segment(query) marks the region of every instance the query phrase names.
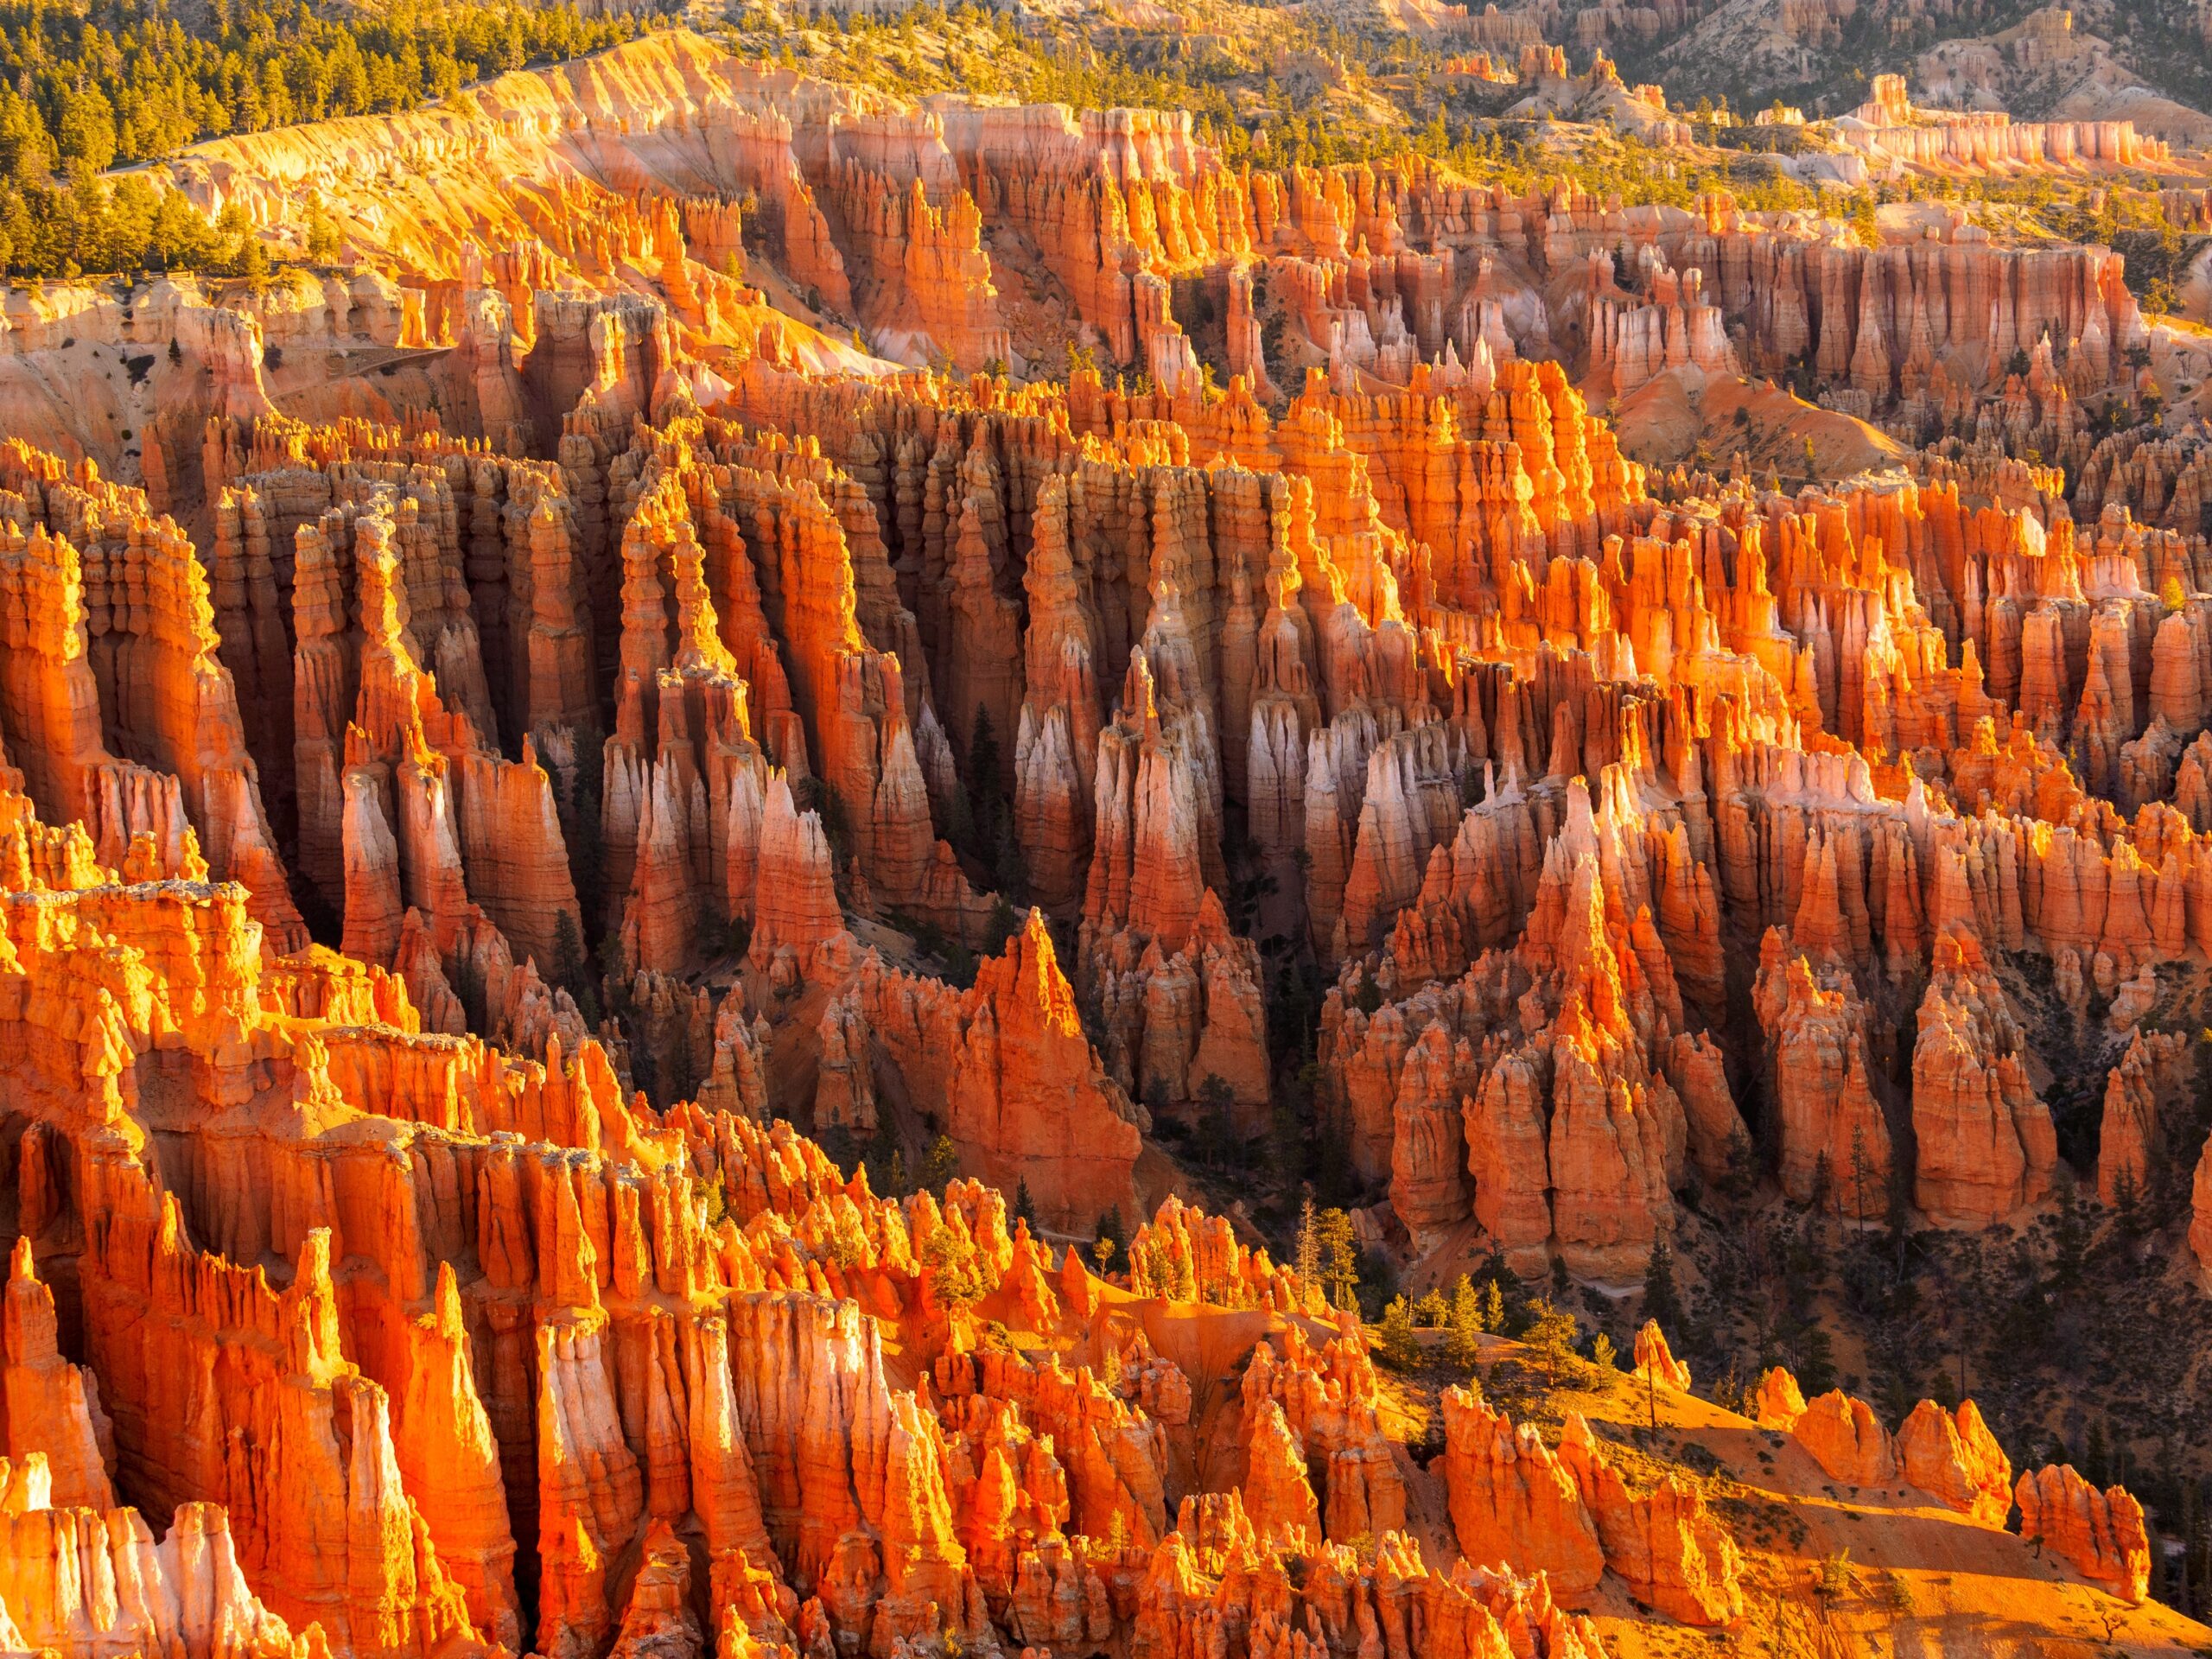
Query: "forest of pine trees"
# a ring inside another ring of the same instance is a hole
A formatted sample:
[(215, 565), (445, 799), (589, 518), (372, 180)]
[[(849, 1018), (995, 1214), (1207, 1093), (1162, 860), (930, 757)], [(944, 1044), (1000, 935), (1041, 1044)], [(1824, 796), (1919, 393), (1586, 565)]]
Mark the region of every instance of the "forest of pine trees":
[(589, 53), (636, 35), (641, 20), (632, 14), (585, 16), (575, 3), (534, 5), (497, 0), (434, 5), (407, 0), (376, 12), (324, 17), (300, 0), (245, 4), (213, 0), (205, 28), (187, 28), (167, 0), (93, 0), (83, 6), (28, 0), (3, 0), (0, 20), (0, 170), (17, 178), (27, 155), (50, 168), (80, 159), (94, 169), (156, 158), (199, 139), (336, 116), (407, 110), (481, 77)]
[(374, 14), (319, 15), (302, 0), (213, 0), (190, 25), (168, 0), (92, 0), (83, 4), (0, 0), (0, 264), (18, 278), (183, 267), (251, 276), (250, 242), (235, 226), (212, 226), (185, 202), (127, 179), (111, 188), (93, 176), (112, 167), (156, 159), (201, 139), (333, 117), (409, 110), (483, 77), (587, 54), (636, 35), (672, 3), (653, 0), (654, 13), (587, 16), (572, 0), (539, 6), (510, 0), (401, 1)]

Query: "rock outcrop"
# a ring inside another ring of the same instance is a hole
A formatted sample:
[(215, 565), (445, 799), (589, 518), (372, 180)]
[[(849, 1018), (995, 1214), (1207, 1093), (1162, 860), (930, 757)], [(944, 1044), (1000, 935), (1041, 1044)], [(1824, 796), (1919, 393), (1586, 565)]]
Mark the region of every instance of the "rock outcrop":
[(1443, 1468), (1452, 1525), (1462, 1554), (1476, 1565), (1505, 1566), (1517, 1572), (1542, 1572), (1555, 1594), (1572, 1605), (1594, 1592), (1606, 1561), (1596, 1527), (1573, 1473), (1529, 1424), (1516, 1425), (1462, 1389), (1452, 1389), (1440, 1396), (1446, 1438)]
[(1633, 1497), (1580, 1415), (1569, 1414), (1558, 1457), (1571, 1474), (1604, 1543), (1605, 1565), (1620, 1577), (1636, 1599), (1685, 1624), (1724, 1628), (1742, 1617), (1741, 1557), (1727, 1529), (1707, 1509), (1700, 1490), (1677, 1474), (1669, 1474), (1653, 1491)]
[(1853, 1218), (1878, 1213), (1884, 1206), (1891, 1156), (1891, 1140), (1884, 1110), (1874, 1095), (1867, 1048), (1866, 1013), (1847, 969), (1834, 968), (1817, 975), (1808, 956), (1789, 954), (1789, 944), (1776, 929), (1765, 936), (1754, 1001), (1768, 1041), (1780, 1145), (1778, 1177), (1784, 1192), (1799, 1203), (1820, 1202)]
[(50, 1291), (36, 1274), (30, 1238), (19, 1236), (15, 1249), (0, 1338), (0, 1408), (4, 1408), (7, 1455), (18, 1462), (35, 1454), (45, 1459), (52, 1501), (58, 1507), (105, 1511), (117, 1507), (111, 1469), (113, 1455), (111, 1427), (100, 1409), (96, 1379), (60, 1355), (54, 1303)]
[(1793, 1437), (1833, 1480), (1869, 1488), (1895, 1482), (1898, 1474), (1897, 1452), (1891, 1436), (1869, 1403), (1837, 1389), (1809, 1401), (1790, 1427)]
[[(1749, 1649), (1795, 1639), (1769, 1588), (1801, 1572), (1694, 1478), (1685, 1441), (1719, 1421), (1655, 1323), (1634, 1337), (1634, 1383), (1550, 1414), (1536, 1373), (1576, 1362), (1466, 1327), (1369, 1334), (1351, 1306), (1352, 1257), (1386, 1258), (1429, 1325), (1463, 1273), (1602, 1313), (1669, 1249), (1722, 1302), (1715, 1229), (2016, 1228), (2090, 1166), (2107, 1206), (2165, 1217), (2187, 1154), (2177, 964), (2212, 956), (2212, 466), (2202, 433), (2148, 410), (2208, 376), (2201, 346), (2143, 319), (2111, 249), (2021, 246), (1940, 204), (1892, 204), (1870, 232), (1822, 211), (1624, 205), (1408, 153), (1318, 167), (1213, 144), (1189, 112), (903, 101), (655, 29), (588, 62), (487, 79), (434, 107), (231, 135), (150, 171), (283, 252), (270, 282), (61, 281), (10, 296), (0, 371), (0, 1207), (14, 1249), (0, 1342), (0, 1649), (193, 1659), (910, 1659), (941, 1652), (1170, 1659), (1604, 1659), (1612, 1629), (1673, 1621)], [(2149, 1521), (2126, 1491), (2012, 1467), (1975, 1407), (1921, 1403), (1891, 1436), (1867, 1403), (1773, 1370), (1745, 1402), (1762, 1433), (1797, 1441), (1755, 1478), (1845, 1515), (1940, 1506), (1982, 1529), (1929, 1640), (1984, 1616), (2038, 1547), (2126, 1601), (2148, 1593)], [(1452, 70), (1453, 96), (1615, 110), (1677, 147), (1696, 135), (1605, 59), (1570, 78), (1566, 49), (1677, 27), (1667, 5), (1431, 18), (1498, 57)], [(1916, 118), (1885, 83), (1847, 143), (1792, 165), (2113, 166), (2158, 153), (2103, 124)], [(1649, 467), (1624, 451), (1738, 408), (1745, 459)], [(1402, 1343), (1481, 1370), (1442, 1394), (1426, 1442)], [(1346, 1207), (1292, 1242), (1299, 1163)], [(2196, 1169), (2191, 1249), (2212, 1264), (2212, 1153)], [(2103, 1081), (2090, 1123), (2058, 1055)], [(344, 251), (296, 257), (327, 216)]]
[(970, 990), (957, 994), (941, 982), (884, 969), (872, 957), (862, 963), (856, 993), (868, 1041), (899, 1070), (911, 1098), (946, 1129), (967, 1166), (1000, 1185), (1026, 1184), (1040, 1209), (1058, 1225), (1084, 1226), (1112, 1209), (1134, 1207), (1131, 1178), (1146, 1119), (1108, 1076), (1084, 1033), (1073, 988), (1062, 971), (1041, 912), (1033, 911), (1002, 954), (983, 963)]
[(1983, 1525), (2000, 1529), (2005, 1525), (2012, 1503), (2012, 1466), (1972, 1400), (1963, 1401), (1955, 1411), (1947, 1412), (1934, 1401), (1923, 1400), (1897, 1431), (1894, 1445), (1897, 1463), (1905, 1481)]
[(2091, 1582), (2103, 1586), (2123, 1600), (2140, 1603), (2147, 1593), (2152, 1563), (2141, 1505), (2125, 1488), (2115, 1485), (2101, 1492), (2084, 1480), (2069, 1464), (2022, 1473), (2015, 1495), (2022, 1516), (2021, 1537), (2047, 1548)]
[(1947, 932), (1937, 940), (1934, 972), (1921, 1005), (1912, 1066), (1912, 1120), (1916, 1149), (1915, 1201), (1937, 1224), (1980, 1227), (2001, 1219), (2046, 1195), (2057, 1153), (2050, 1112), (2028, 1080), (2023, 1034), (1973, 938)]
[(1684, 1393), (1690, 1392), (1693, 1379), (1688, 1364), (1674, 1358), (1664, 1335), (1656, 1320), (1647, 1319), (1637, 1332), (1633, 1348), (1633, 1367), (1636, 1376), (1655, 1385), (1668, 1387)]

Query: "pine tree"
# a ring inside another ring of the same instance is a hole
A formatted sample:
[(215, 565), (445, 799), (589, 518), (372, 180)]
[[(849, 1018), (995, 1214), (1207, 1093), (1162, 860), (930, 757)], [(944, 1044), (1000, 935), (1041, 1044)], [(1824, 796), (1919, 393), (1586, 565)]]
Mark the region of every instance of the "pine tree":
[(1419, 1363), (1421, 1352), (1407, 1299), (1400, 1294), (1386, 1307), (1379, 1334), (1381, 1353), (1385, 1363), (1399, 1371), (1411, 1369)]
[(318, 197), (309, 203), (304, 240), (305, 250), (310, 260), (327, 264), (337, 260), (343, 239), (337, 226), (323, 207)]
[(1198, 1294), (1194, 1265), (1187, 1249), (1178, 1241), (1167, 1246), (1165, 1257), (1165, 1291), (1170, 1300), (1186, 1302), (1197, 1300)]
[(2183, 1592), (2183, 1611), (2193, 1613), (2202, 1606), (2208, 1559), (2208, 1535), (2200, 1477), (2190, 1472), (2182, 1478), (2182, 1530), (2184, 1549), (2182, 1579)]
[(2113, 1206), (2114, 1229), (2118, 1236), (2124, 1241), (2133, 1241), (2141, 1233), (2141, 1217), (2133, 1170), (2124, 1164), (2116, 1176)]
[(1578, 1330), (1573, 1314), (1560, 1308), (1548, 1299), (1538, 1299), (1530, 1307), (1531, 1319), (1522, 1338), (1548, 1371), (1555, 1372), (1572, 1353)]
[(1469, 1276), (1462, 1274), (1452, 1287), (1445, 1325), (1447, 1334), (1445, 1350), (1446, 1359), (1456, 1368), (1472, 1367), (1480, 1354), (1479, 1338), (1484, 1328), (1481, 1300)]
[(2071, 1179), (2057, 1183), (2056, 1210), (2052, 1230), (2051, 1273), (2053, 1283), (2061, 1289), (2076, 1288), (2081, 1283), (2084, 1268), (2088, 1241), (2088, 1230)]
[(575, 996), (584, 980), (586, 959), (577, 919), (573, 912), (564, 908), (556, 912), (552, 969), (554, 984)]
[(948, 1221), (931, 1230), (916, 1250), (917, 1260), (933, 1271), (933, 1285), (938, 1294), (948, 1300), (964, 1302), (976, 1300), (982, 1293), (982, 1281), (975, 1246), (962, 1229)]
[(245, 282), (250, 292), (257, 295), (265, 289), (270, 279), (271, 265), (267, 248), (258, 237), (249, 232), (240, 245), (235, 264), (236, 274)]
[(2082, 1474), (2092, 1484), (2101, 1487), (2109, 1484), (2111, 1478), (2110, 1453), (2104, 1421), (2101, 1418), (2092, 1419), (2088, 1427), (2082, 1459)]
[(1657, 1322), (1662, 1331), (1680, 1337), (1684, 1314), (1674, 1281), (1670, 1244), (1663, 1238), (1656, 1241), (1649, 1254), (1643, 1290), (1643, 1312), (1645, 1318)]
[(958, 1157), (957, 1147), (949, 1136), (940, 1134), (932, 1143), (927, 1154), (923, 1170), (921, 1185), (941, 1197), (946, 1185), (957, 1176)]
[(1001, 782), (1000, 742), (988, 707), (979, 703), (975, 712), (968, 754), (968, 794), (974, 852), (986, 861), (993, 861), (997, 855), (1004, 799)]
[(1013, 1214), (1017, 1221), (1026, 1224), (1033, 1236), (1036, 1233), (1038, 1227), (1035, 1208), (1033, 1198), (1025, 1179), (1018, 1179)]
[(1118, 1205), (1111, 1207), (1099, 1217), (1094, 1230), (1093, 1256), (1098, 1273), (1108, 1273), (1116, 1256), (1126, 1246), (1125, 1226)]
[(1321, 1271), (1333, 1305), (1340, 1310), (1354, 1306), (1360, 1279), (1357, 1247), (1349, 1213), (1339, 1208), (1332, 1207), (1321, 1211), (1318, 1220), (1317, 1237), (1322, 1262)]
[(1506, 1318), (1506, 1309), (1502, 1287), (1495, 1279), (1486, 1284), (1483, 1293), (1480, 1318), (1482, 1330), (1497, 1333), (1504, 1330)]
[(1835, 1387), (1836, 1376), (1832, 1341), (1827, 1330), (1816, 1323), (1807, 1325), (1796, 1338), (1795, 1372), (1808, 1400)]
[(1878, 1174), (1868, 1148), (1863, 1125), (1853, 1125), (1851, 1151), (1851, 1195), (1855, 1220), (1862, 1231), (1866, 1224), (1865, 1204), (1868, 1188), (1878, 1179)]

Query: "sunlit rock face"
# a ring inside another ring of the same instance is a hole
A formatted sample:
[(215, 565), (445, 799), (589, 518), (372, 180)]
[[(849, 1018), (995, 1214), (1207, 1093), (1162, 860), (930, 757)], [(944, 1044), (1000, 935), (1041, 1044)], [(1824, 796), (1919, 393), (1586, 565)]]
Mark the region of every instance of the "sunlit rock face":
[[(1156, 1659), (1594, 1659), (1661, 1646), (1660, 1626), (1781, 1648), (1808, 1568), (1857, 1541), (1886, 1573), (1942, 1566), (1947, 1600), (1867, 1619), (2073, 1630), (2081, 1597), (2147, 1647), (2212, 1637), (2155, 1602), (2146, 1511), (1951, 1389), (1914, 1406), (1794, 1357), (1748, 1387), (1624, 1300), (1757, 1215), (1823, 1240), (2009, 1241), (2089, 1184), (2115, 1216), (2149, 1205), (2183, 1277), (2212, 1276), (2212, 1154), (2194, 1166), (2187, 1002), (2212, 943), (2212, 466), (2200, 436), (2091, 424), (2190, 349), (2146, 324), (2109, 249), (2006, 246), (1962, 212), (1925, 211), (1910, 237), (1705, 196), (1688, 210), (1502, 187), (1421, 156), (1319, 168), (1227, 163), (1182, 112), (901, 101), (748, 62), (673, 30), (577, 64), (494, 79), (435, 109), (221, 139), (162, 164), (163, 181), (293, 246), (313, 194), (344, 233), (336, 264), (232, 294), (190, 278), (12, 296), (0, 358), (0, 1186), (13, 1252), (0, 1339), (0, 1647), (71, 1657), (861, 1659), (1105, 1653)], [(1924, 124), (1882, 84), (1850, 149), (1919, 166), (2164, 161), (2115, 123)], [(1657, 103), (1485, 14), (1485, 81)], [(151, 351), (129, 435), (30, 389)], [(1364, 1265), (1438, 1302), (1366, 1320), (1348, 1294)], [(1294, 1163), (1318, 1149), (1344, 1202), (1301, 1224)], [(1570, 1354), (1575, 1315), (1632, 1344), (1627, 1376)], [(1729, 408), (1744, 450), (1669, 470), (1632, 454), (1707, 443)]]

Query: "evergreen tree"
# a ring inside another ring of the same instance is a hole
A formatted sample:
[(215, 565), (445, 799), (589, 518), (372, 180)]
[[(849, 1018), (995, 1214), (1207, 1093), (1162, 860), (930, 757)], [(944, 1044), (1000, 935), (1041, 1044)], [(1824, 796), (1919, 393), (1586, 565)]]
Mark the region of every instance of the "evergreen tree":
[(552, 974), (554, 984), (575, 995), (584, 976), (586, 958), (576, 917), (573, 912), (564, 908), (556, 912)]
[(1321, 1274), (1332, 1305), (1342, 1311), (1355, 1306), (1360, 1277), (1357, 1242), (1349, 1214), (1338, 1207), (1321, 1211), (1317, 1222), (1317, 1240), (1321, 1263)]
[(97, 85), (85, 85), (64, 96), (56, 131), (58, 153), (65, 162), (79, 162), (92, 174), (105, 171), (115, 160), (118, 137), (112, 103)]
[(1527, 1298), (1521, 1281), (1507, 1262), (1502, 1250), (1495, 1247), (1482, 1266), (1478, 1281), (1482, 1289), (1484, 1328), (1491, 1332), (1516, 1336), (1525, 1325), (1522, 1318)]
[(2082, 1281), (2089, 1231), (2071, 1179), (2061, 1179), (2056, 1185), (2056, 1205), (2052, 1228), (2051, 1280), (2054, 1286), (2062, 1290), (2077, 1288)]
[(1674, 1281), (1670, 1244), (1662, 1237), (1656, 1241), (1649, 1254), (1643, 1290), (1643, 1313), (1645, 1319), (1657, 1321), (1662, 1331), (1678, 1337), (1682, 1333), (1684, 1315)]
[(2113, 1223), (2116, 1236), (2122, 1241), (2132, 1242), (2139, 1236), (2142, 1230), (2142, 1219), (2133, 1169), (2124, 1164), (2118, 1173), (2114, 1182)]
[(1853, 1125), (1851, 1151), (1851, 1199), (1857, 1224), (1862, 1230), (1866, 1224), (1866, 1201), (1869, 1188), (1879, 1183), (1880, 1176), (1869, 1151), (1863, 1125)]
[(921, 1264), (931, 1271), (933, 1287), (946, 1300), (970, 1303), (981, 1295), (984, 1286), (976, 1247), (961, 1229), (952, 1224), (939, 1224), (927, 1234), (914, 1253)]
[(2100, 1417), (2090, 1420), (2082, 1457), (2082, 1474), (2094, 1486), (2103, 1487), (2111, 1484), (2112, 1477), (2110, 1450), (2104, 1421)]
[(1201, 1162), (1217, 1169), (1228, 1162), (1235, 1144), (1234, 1096), (1230, 1084), (1217, 1073), (1209, 1072), (1198, 1089), (1197, 1097), (1198, 1106), (1194, 1148)]
[(982, 953), (987, 957), (995, 957), (1003, 953), (1007, 944), (1022, 928), (1023, 918), (1003, 896), (995, 899)]
[(1103, 1274), (1111, 1270), (1111, 1264), (1116, 1255), (1126, 1245), (1125, 1225), (1118, 1205), (1111, 1207), (1099, 1217), (1095, 1230), (1093, 1255), (1098, 1271)]
[(416, 0), (323, 15), (302, 0), (248, 0), (194, 15), (137, 1), (61, 9), (34, 0), (0, 0), (0, 174), (20, 187), (41, 183), (49, 168), (71, 163), (97, 173), (113, 163), (153, 160), (196, 139), (332, 116), (413, 108), (480, 75), (592, 52), (639, 33), (639, 18), (622, 14), (585, 18), (575, 5), (468, 0), (433, 7)]
[(1539, 1299), (1531, 1306), (1529, 1323), (1522, 1338), (1548, 1372), (1556, 1373), (1573, 1352), (1578, 1332), (1575, 1317), (1548, 1299)]
[[(1268, 1134), (1268, 1149), (1275, 1172), (1281, 1179), (1296, 1180), (1303, 1173), (1306, 1166), (1306, 1115), (1299, 1109), (1304, 1091), (1289, 1085), (1274, 1088)], [(1268, 1012), (1271, 1036), (1274, 1032), (1273, 1007)]]
[(1294, 1247), (1294, 1268), (1300, 1280), (1308, 1284), (1319, 1284), (1320, 1281), (1320, 1254), (1319, 1226), (1314, 1200), (1308, 1195), (1302, 1201)]
[(996, 861), (1004, 804), (1000, 743), (988, 709), (979, 702), (975, 712), (968, 754), (967, 791), (974, 853), (988, 861)]
[(2212, 1535), (2208, 1535), (2201, 1477), (2185, 1472), (2181, 1480), (2181, 1531), (2183, 1546), (2183, 1558), (2181, 1570), (2182, 1611), (2192, 1614), (2202, 1607), (2209, 1556), (2212, 1558)]
[[(1724, 1196), (1738, 1204), (1748, 1201), (1757, 1192), (1759, 1172), (1758, 1149), (1748, 1131), (1739, 1122), (1732, 1132), (1726, 1151), (1726, 1167), (1720, 1186)], [(1779, 493), (1779, 479), (1773, 480), (1773, 487)]]
[(921, 1177), (921, 1186), (941, 1197), (946, 1186), (957, 1177), (958, 1170), (958, 1151), (949, 1136), (940, 1133), (934, 1140), (926, 1156)]
[(1386, 1307), (1379, 1332), (1380, 1352), (1386, 1363), (1401, 1371), (1414, 1369), (1421, 1361), (1421, 1349), (1406, 1297), (1399, 1295)]
[(1827, 1331), (1815, 1322), (1806, 1325), (1797, 1336), (1793, 1369), (1808, 1399), (1813, 1398), (1834, 1388), (1836, 1374), (1833, 1358), (1833, 1345)]
[(304, 244), (308, 258), (320, 263), (331, 263), (338, 257), (342, 244), (341, 235), (336, 224), (324, 210), (318, 197), (309, 204)]
[(1469, 1276), (1461, 1274), (1452, 1287), (1445, 1324), (1447, 1334), (1445, 1347), (1446, 1358), (1456, 1368), (1472, 1367), (1480, 1354), (1479, 1338), (1484, 1328), (1480, 1299)]

